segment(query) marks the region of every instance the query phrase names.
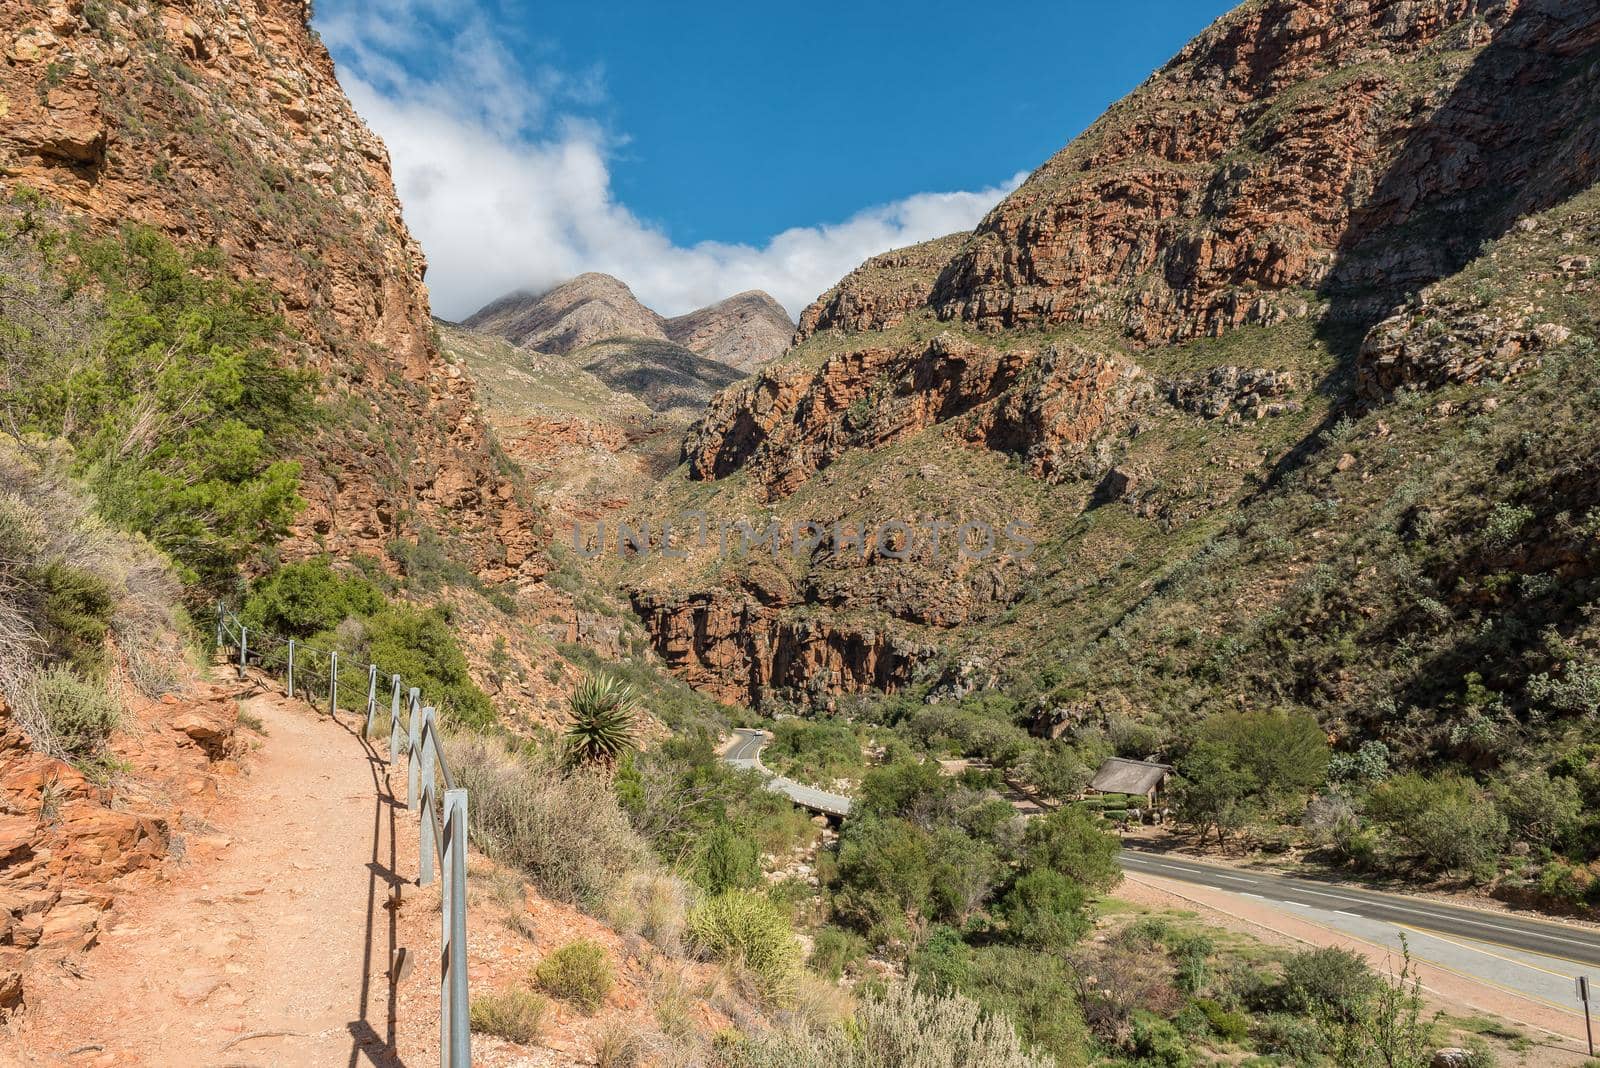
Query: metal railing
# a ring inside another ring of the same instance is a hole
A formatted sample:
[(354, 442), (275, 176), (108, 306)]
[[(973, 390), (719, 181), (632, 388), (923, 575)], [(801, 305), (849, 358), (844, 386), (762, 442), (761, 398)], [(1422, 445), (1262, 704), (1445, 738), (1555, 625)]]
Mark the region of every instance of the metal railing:
[[(407, 809), (419, 814), (419, 885), (426, 886), (441, 878), (440, 1068), (471, 1068), (467, 962), (467, 852), (468, 790), (457, 786), (445, 756), (434, 706), (423, 706), (419, 687), (408, 687), (403, 701), (401, 675), (391, 673), (389, 763), (395, 765), (403, 752), (407, 759)], [(326, 657), (329, 667), (326, 676), (329, 715), (337, 716), (340, 669), (339, 650), (305, 646), (294, 640), (253, 632), (222, 603), (217, 604), (216, 643), (218, 650), (234, 647), (237, 672), (244, 678), (253, 653), (265, 669), (261, 651), (274, 645), (286, 646), (285, 679), (287, 696), (295, 697), (298, 665), (301, 694), (314, 706), (315, 671), (308, 677), (304, 670), (308, 658)], [(371, 738), (377, 719), (379, 666), (366, 664), (366, 706), (363, 737)], [(402, 732), (402, 703), (406, 707)], [(437, 785), (443, 780), (442, 800)]]

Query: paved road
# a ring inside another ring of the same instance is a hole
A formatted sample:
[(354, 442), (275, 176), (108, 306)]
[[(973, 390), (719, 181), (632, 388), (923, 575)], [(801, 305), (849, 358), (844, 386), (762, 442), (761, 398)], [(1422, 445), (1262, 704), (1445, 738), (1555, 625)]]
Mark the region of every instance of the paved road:
[(1125, 849), (1120, 856), (1126, 870), (1219, 889), (1266, 901), (1325, 910), (1334, 917), (1347, 916), (1384, 922), (1395, 926), (1461, 938), (1588, 967), (1600, 968), (1600, 930), (1452, 905), (1332, 883), (1238, 870)]
[(737, 767), (756, 771), (768, 777), (768, 789), (781, 793), (800, 806), (823, 814), (842, 817), (850, 813), (852, 802), (849, 797), (821, 790), (772, 773), (760, 762), (760, 752), (768, 740), (764, 731), (749, 729), (735, 729), (736, 741), (724, 755), (724, 760)]

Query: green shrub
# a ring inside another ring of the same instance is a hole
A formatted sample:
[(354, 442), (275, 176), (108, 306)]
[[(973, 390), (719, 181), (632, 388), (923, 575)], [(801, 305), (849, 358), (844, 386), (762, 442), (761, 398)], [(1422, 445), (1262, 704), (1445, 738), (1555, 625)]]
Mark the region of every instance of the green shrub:
[(696, 882), (709, 893), (717, 894), (734, 889), (747, 889), (757, 885), (761, 878), (760, 851), (754, 839), (742, 833), (730, 823), (721, 820), (703, 837), (695, 867)]
[(50, 737), (63, 753), (73, 760), (91, 758), (99, 754), (120, 721), (120, 710), (103, 685), (86, 681), (69, 668), (56, 667), (37, 676), (32, 687), (33, 699)]
[(1214, 1000), (1207, 998), (1196, 998), (1193, 1003), (1203, 1014), (1212, 1033), (1226, 1041), (1237, 1043), (1243, 1042), (1249, 1035), (1249, 1019), (1241, 1013), (1228, 1010)]
[(831, 926), (822, 928), (815, 935), (809, 961), (810, 966), (820, 974), (832, 980), (837, 981), (864, 961), (867, 954), (867, 946), (864, 939), (852, 932)]
[[(8, 384), (9, 411), (23, 431), (67, 438), (75, 448), (76, 464), (111, 522), (143, 533), (175, 560), (184, 579), (219, 588), (229, 584), (241, 562), (282, 537), (302, 503), (297, 494), (298, 465), (283, 458), (295, 435), (311, 422), (311, 376), (281, 367), (274, 349), (284, 336), (283, 322), (263, 289), (233, 281), (214, 252), (185, 252), (151, 228), (128, 225), (117, 238), (74, 245), (79, 276), (66, 288), (41, 290), (57, 307), (58, 317), (79, 323), (79, 334), (33, 351)], [(13, 254), (43, 246), (37, 230), (22, 228), (1, 235)], [(97, 308), (85, 308), (82, 294), (93, 287), (103, 294)], [(48, 257), (35, 257), (34, 270), (49, 271)]]
[(1508, 833), (1507, 819), (1474, 781), (1453, 772), (1432, 777), (1413, 772), (1393, 777), (1374, 789), (1368, 803), (1367, 815), (1405, 855), (1415, 857), (1433, 870), (1462, 870), (1477, 873), (1494, 865)]
[(1087, 911), (1088, 893), (1084, 887), (1061, 873), (1048, 869), (1035, 869), (1019, 877), (1000, 900), (998, 910), (1012, 936), (1022, 942), (1040, 948), (1061, 948), (1076, 942), (1088, 929), (1090, 922)]
[(545, 998), (529, 990), (517, 988), (500, 992), (481, 995), (473, 998), (470, 1009), (470, 1027), (473, 1032), (497, 1036), (520, 1045), (530, 1045), (539, 1038), (548, 1003)]
[(1095, 890), (1108, 890), (1121, 879), (1121, 869), (1118, 859), (1120, 843), (1087, 813), (1074, 806), (1066, 806), (1030, 822), (1026, 831), (1023, 848), (1023, 861), (1025, 869), (1054, 871), (1085, 887)]
[(1281, 1000), (1285, 1010), (1305, 1013), (1320, 1003), (1337, 1011), (1350, 1010), (1376, 988), (1377, 980), (1362, 957), (1354, 952), (1335, 948), (1317, 948), (1298, 952), (1285, 961)]
[(104, 643), (110, 631), (116, 607), (112, 591), (104, 580), (92, 573), (58, 562), (52, 562), (26, 576), (42, 595), (36, 625), (48, 649), (84, 676), (97, 676), (104, 668)]
[(366, 617), (378, 613), (386, 604), (386, 598), (368, 579), (359, 575), (342, 575), (335, 571), (328, 557), (323, 556), (285, 565), (256, 580), (239, 614), (242, 621), (252, 629), (286, 638), (306, 639), (320, 632), (332, 630), (349, 617)]
[(715, 959), (741, 966), (751, 974), (763, 995), (769, 998), (780, 998), (791, 992), (800, 962), (800, 947), (785, 919), (767, 899), (749, 891), (733, 890), (705, 899), (690, 911), (688, 918), (689, 940), (698, 950)]
[(1187, 1044), (1175, 1026), (1170, 1022), (1147, 1012), (1139, 1011), (1134, 1014), (1133, 1023), (1132, 1046), (1142, 1065), (1152, 1068), (1186, 1068), (1190, 1063)]
[(564, 946), (544, 958), (535, 968), (535, 976), (542, 987), (553, 996), (572, 1002), (590, 1014), (599, 1008), (613, 984), (613, 968), (610, 956), (603, 946), (593, 940), (579, 939)]
[(1321, 1054), (1321, 1040), (1316, 1024), (1300, 1016), (1287, 1014), (1271, 1014), (1257, 1019), (1252, 1030), (1252, 1036), (1258, 1049), (1265, 1053), (1280, 1056), (1289, 1064), (1316, 1064)]

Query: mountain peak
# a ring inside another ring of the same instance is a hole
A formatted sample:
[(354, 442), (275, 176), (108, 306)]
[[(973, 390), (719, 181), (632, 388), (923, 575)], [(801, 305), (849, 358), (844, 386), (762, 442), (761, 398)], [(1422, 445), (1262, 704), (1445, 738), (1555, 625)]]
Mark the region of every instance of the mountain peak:
[(625, 338), (670, 342), (741, 372), (750, 372), (786, 350), (795, 328), (783, 307), (765, 291), (747, 290), (701, 309), (667, 320), (640, 302), (625, 282), (607, 274), (588, 271), (541, 293), (522, 291), (497, 299), (467, 319), (462, 326), (501, 337), (522, 348), (563, 355), (602, 341)]

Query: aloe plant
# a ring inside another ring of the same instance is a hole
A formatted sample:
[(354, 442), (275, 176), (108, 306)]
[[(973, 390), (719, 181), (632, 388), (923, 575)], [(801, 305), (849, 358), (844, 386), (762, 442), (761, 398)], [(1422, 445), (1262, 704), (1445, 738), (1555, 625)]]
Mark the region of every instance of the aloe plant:
[(603, 672), (586, 674), (569, 698), (568, 707), (571, 721), (566, 731), (567, 759), (570, 765), (598, 764), (611, 767), (626, 752), (637, 747), (638, 695), (633, 686)]

